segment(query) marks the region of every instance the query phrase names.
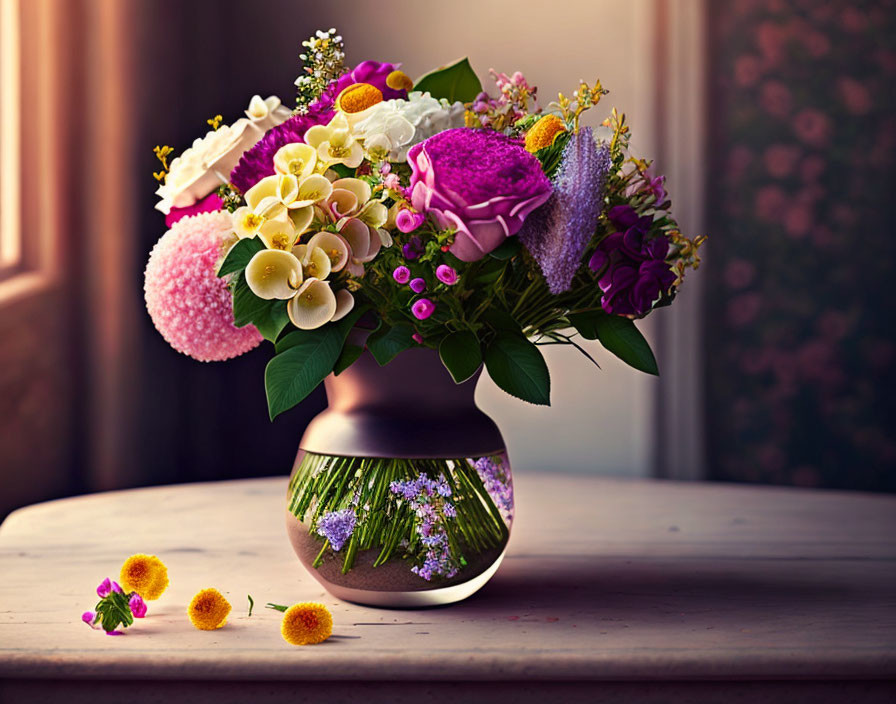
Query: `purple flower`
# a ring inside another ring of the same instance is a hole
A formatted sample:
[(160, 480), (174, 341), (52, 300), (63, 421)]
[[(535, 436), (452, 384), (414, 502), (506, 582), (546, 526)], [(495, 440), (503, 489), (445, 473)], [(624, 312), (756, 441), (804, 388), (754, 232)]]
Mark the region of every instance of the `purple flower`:
[(342, 75), (328, 86), (316, 103), (312, 105), (323, 104), (330, 106), (334, 104), (336, 97), (346, 88), (356, 83), (367, 83), (376, 87), (382, 92), (384, 100), (407, 98), (407, 91), (389, 88), (386, 81), (390, 73), (398, 69), (400, 64), (387, 63), (367, 60), (360, 63), (353, 69)]
[(417, 277), (410, 281), (410, 288), (416, 293), (422, 293), (426, 288), (426, 283), (423, 278)]
[(458, 279), (457, 271), (453, 267), (443, 264), (436, 268), (436, 277), (441, 281), (447, 285), (454, 285)]
[(471, 462), (479, 475), (487, 492), (491, 497), (503, 515), (509, 519), (512, 518), (514, 504), (513, 491), (510, 476), (503, 470), (501, 458), (483, 457)]
[(230, 175), (231, 183), (243, 194), (263, 178), (274, 174), (273, 158), (276, 153), (281, 147), (291, 143), (304, 142), (304, 135), (310, 127), (320, 124), (328, 124), (335, 114), (331, 106), (312, 105), (306, 114), (293, 116), (281, 124), (272, 128), (252, 147), (244, 153)]
[(87, 611), (82, 614), (82, 621), (93, 629), (97, 630), (101, 627), (96, 623), (97, 619), (97, 613), (93, 611)]
[(111, 584), (112, 591), (119, 593), (123, 593), (123, 591), (121, 587), (117, 582), (113, 580)]
[(147, 612), (147, 606), (141, 595), (135, 592), (130, 597), (128, 604), (131, 612), (135, 618), (144, 618)]
[(318, 518), (317, 530), (318, 534), (328, 540), (333, 550), (338, 552), (349, 539), (354, 531), (356, 520), (356, 515), (353, 509), (349, 508), (338, 511), (329, 512)]
[(417, 211), (431, 214), (440, 228), (456, 230), (455, 239), (450, 251), (462, 261), (476, 261), (499, 246), (506, 238), (517, 234), (527, 216), (546, 201), (551, 193), (551, 184), (543, 172), (539, 161), (519, 143), (495, 131), (464, 128), (457, 128), (441, 132), (411, 148), (407, 157), (412, 170), (410, 183), (412, 204)]
[(551, 293), (557, 294), (570, 290), (573, 279), (582, 262), (582, 256), (595, 233), (599, 217), (602, 211), (605, 182), (611, 166), (610, 152), (607, 146), (597, 147), (590, 127), (585, 127), (571, 137), (563, 153), (563, 158), (554, 182), (554, 192), (548, 201), (528, 218), (520, 233), (520, 239), (541, 267)]
[(112, 583), (109, 578), (105, 578), (96, 588), (96, 592), (99, 597), (104, 598), (108, 596), (112, 591)]
[(420, 257), (424, 253), (424, 248), (421, 239), (414, 235), (402, 248), (403, 257), (408, 260), (414, 260)]
[(423, 298), (418, 300), (412, 305), (411, 310), (412, 313), (417, 319), (422, 320), (429, 318), (435, 310), (435, 304), (429, 299)]
[(402, 265), (395, 268), (392, 275), (394, 280), (398, 283), (404, 285), (409, 281), (410, 277), (410, 269), (407, 267)]
[(669, 249), (669, 241), (663, 233), (648, 239), (648, 233), (653, 219), (649, 216), (639, 217), (631, 206), (616, 206), (607, 214), (610, 221), (618, 230), (601, 241), (589, 262), (590, 268), (600, 276), (598, 282), (603, 294), (601, 301), (602, 308), (609, 314), (644, 316), (664, 293), (668, 292), (677, 277), (665, 259)]
[(406, 208), (401, 210), (396, 217), (396, 226), (402, 233), (409, 233), (418, 228), (425, 221), (425, 216), (421, 213), (416, 213)]

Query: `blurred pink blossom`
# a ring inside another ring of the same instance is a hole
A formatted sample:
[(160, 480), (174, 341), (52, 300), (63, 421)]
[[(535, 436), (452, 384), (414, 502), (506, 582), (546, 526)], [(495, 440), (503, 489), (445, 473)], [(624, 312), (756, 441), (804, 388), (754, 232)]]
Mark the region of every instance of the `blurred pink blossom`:
[(773, 144), (766, 149), (763, 155), (763, 159), (766, 169), (771, 176), (775, 178), (783, 178), (789, 176), (793, 171), (801, 155), (800, 148), (791, 145), (781, 144)]
[(771, 116), (781, 118), (788, 116), (792, 108), (793, 100), (791, 91), (783, 82), (776, 80), (769, 80), (764, 82), (760, 90), (759, 102), (763, 109)]
[(817, 180), (825, 171), (827, 167), (826, 161), (821, 157), (817, 155), (810, 155), (803, 159), (800, 165), (800, 176), (804, 182), (812, 182)]
[(824, 34), (816, 30), (809, 30), (800, 36), (801, 41), (812, 58), (820, 58), (829, 52), (831, 44), (829, 38)]
[(753, 263), (747, 260), (738, 258), (734, 258), (727, 264), (724, 275), (725, 282), (731, 289), (741, 289), (751, 284), (755, 276), (756, 271)]
[(824, 113), (812, 108), (806, 108), (797, 113), (793, 122), (793, 129), (798, 138), (811, 146), (820, 147), (825, 146), (831, 137), (832, 128), (830, 119)]
[(811, 227), (812, 221), (812, 214), (811, 209), (807, 204), (796, 202), (789, 206), (785, 215), (784, 222), (785, 230), (790, 237), (794, 239), (801, 239), (805, 237)]
[(743, 55), (736, 59), (734, 65), (734, 73), (736, 82), (743, 87), (748, 87), (753, 85), (758, 81), (761, 72), (759, 60), (754, 55)]
[(757, 192), (755, 202), (756, 213), (759, 218), (771, 222), (780, 222), (781, 212), (787, 204), (787, 196), (783, 190), (779, 187), (774, 185), (770, 185), (760, 188)]
[(863, 115), (868, 113), (872, 107), (872, 100), (868, 89), (856, 79), (849, 77), (842, 77), (837, 82), (837, 88), (841, 98), (848, 112), (853, 115)]
[(848, 4), (847, 7), (841, 12), (840, 21), (843, 28), (851, 32), (863, 32), (867, 27), (867, 19), (862, 11)]
[(752, 322), (758, 315), (761, 305), (761, 299), (758, 293), (752, 292), (748, 292), (740, 295), (729, 301), (727, 309), (727, 320), (731, 326), (737, 328), (742, 327)]
[(783, 58), (784, 54), (785, 35), (783, 29), (777, 24), (770, 21), (764, 21), (758, 27), (756, 31), (756, 42), (763, 56), (765, 66), (777, 66)]
[(729, 151), (727, 170), (729, 179), (733, 182), (738, 182), (754, 159), (753, 153), (746, 147), (742, 145), (736, 145)]

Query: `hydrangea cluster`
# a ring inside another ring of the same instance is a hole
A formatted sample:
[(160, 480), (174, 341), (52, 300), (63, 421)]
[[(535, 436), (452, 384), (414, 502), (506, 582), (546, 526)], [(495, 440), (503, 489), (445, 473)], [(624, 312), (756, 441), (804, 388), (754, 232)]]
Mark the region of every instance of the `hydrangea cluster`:
[(416, 515), (415, 531), (425, 549), (422, 564), (413, 566), (412, 571), (423, 579), (430, 581), (435, 577), (450, 578), (456, 576), (462, 564), (459, 557), (452, 553), (445, 527), (446, 520), (456, 518), (456, 509), (448, 499), (452, 496), (452, 489), (443, 475), (434, 480), (425, 473), (421, 473), (416, 479), (401, 481), (393, 481), (390, 485), (390, 489), (393, 494), (409, 502), (410, 507)]
[(497, 506), (506, 520), (510, 521), (513, 517), (514, 501), (512, 483), (509, 473), (505, 469), (499, 455), (491, 457), (483, 457), (470, 462), (477, 472), (486, 490)]
[(319, 535), (328, 540), (333, 551), (338, 552), (352, 536), (355, 528), (357, 517), (354, 510), (350, 508), (324, 513), (318, 520), (316, 530)]

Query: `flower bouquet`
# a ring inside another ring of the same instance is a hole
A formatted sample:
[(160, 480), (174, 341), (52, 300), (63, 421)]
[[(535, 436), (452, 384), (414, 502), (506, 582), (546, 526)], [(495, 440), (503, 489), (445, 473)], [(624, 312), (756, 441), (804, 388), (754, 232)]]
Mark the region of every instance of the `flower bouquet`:
[(508, 538), (513, 506), (510, 470), (500, 432), (472, 401), (472, 387), (483, 365), (499, 388), (529, 403), (549, 404), (551, 379), (540, 346), (570, 344), (594, 362), (575, 337), (594, 340), (637, 370), (657, 374), (656, 361), (633, 321), (672, 301), (688, 267), (697, 267), (699, 241), (683, 237), (671, 215), (663, 177), (652, 174), (649, 162), (629, 156), (629, 128), (615, 108), (597, 129), (580, 124), (583, 113), (596, 107), (607, 90), (584, 82), (543, 109), (525, 77), (492, 72), (495, 88), (486, 92), (466, 58), (413, 81), (396, 64), (368, 61), (346, 68), (341, 37), (332, 29), (305, 41), (296, 107), (288, 110), (277, 98), (253, 97), (244, 116), (227, 126), (219, 115), (209, 121), (212, 130), (169, 163), (171, 147), (157, 147), (160, 207), (170, 228), (151, 253), (145, 281), (146, 305), (159, 332), (178, 350), (203, 361), (229, 359), (269, 340), (274, 352), (264, 376), (271, 419), (298, 403), (325, 379), (331, 407), (312, 422), (302, 441), (287, 495), (287, 521), (293, 545), (303, 562), (333, 593), (351, 600), (388, 605), (447, 603), (473, 592), (496, 570)]

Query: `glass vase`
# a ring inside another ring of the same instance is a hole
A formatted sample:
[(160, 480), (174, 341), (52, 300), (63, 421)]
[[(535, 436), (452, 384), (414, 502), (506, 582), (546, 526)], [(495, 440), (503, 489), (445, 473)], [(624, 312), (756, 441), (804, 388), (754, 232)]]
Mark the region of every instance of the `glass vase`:
[(404, 351), (386, 366), (380, 366), (367, 351), (343, 373), (325, 379), (328, 408), (311, 421), (302, 439), (287, 491), (286, 525), (291, 542), (304, 567), (334, 596), (351, 602), (380, 607), (405, 608), (443, 605), (465, 599), (484, 585), (497, 570), (505, 553), (513, 516), (512, 476), (503, 440), (495, 423), (475, 405), (473, 396), (479, 373), (462, 384), (455, 384), (432, 349), (416, 348)]

